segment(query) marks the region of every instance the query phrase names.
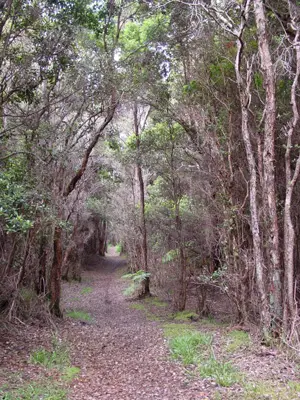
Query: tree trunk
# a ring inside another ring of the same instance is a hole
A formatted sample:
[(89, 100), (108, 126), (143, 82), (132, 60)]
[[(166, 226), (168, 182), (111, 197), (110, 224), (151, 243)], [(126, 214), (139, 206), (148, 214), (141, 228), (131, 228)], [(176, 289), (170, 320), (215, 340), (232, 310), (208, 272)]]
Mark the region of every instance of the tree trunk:
[(267, 34), (267, 24), (263, 0), (254, 0), (254, 11), (258, 35), (259, 51), (264, 82), (265, 94), (265, 113), (263, 159), (263, 195), (266, 200), (268, 222), (267, 223), (266, 238), (268, 242), (268, 259), (269, 273), (272, 283), (270, 289), (270, 311), (277, 321), (281, 321), (282, 317), (281, 269), (280, 267), (279, 236), (275, 184), (275, 169), (274, 165), (275, 153), (275, 135), (276, 107), (275, 94), (276, 90), (275, 83), (275, 76)]
[(45, 294), (46, 292), (46, 267), (47, 255), (46, 250), (47, 240), (46, 236), (42, 236), (40, 240), (39, 255), (38, 275), (36, 279), (35, 288), (37, 294)]
[(292, 173), (291, 158), (292, 140), (294, 133), (299, 121), (299, 115), (297, 103), (297, 92), (300, 73), (300, 46), (299, 44), (300, 32), (299, 28), (293, 19), (293, 14), (290, 3), (290, 13), (293, 23), (292, 27), (296, 30), (296, 35), (293, 43), (296, 55), (296, 71), (291, 90), (291, 102), (293, 113), (292, 119), (287, 130), (287, 142), (285, 156), (286, 188), (284, 215), (284, 294), (284, 310), (283, 327), (285, 334), (293, 335), (293, 324), (296, 314), (297, 305), (295, 299), (294, 276), (294, 262), (295, 240), (295, 231), (292, 219), (291, 209), (294, 187), (298, 179), (300, 170), (300, 156), (298, 156), (294, 173)]
[[(246, 66), (247, 70), (246, 82), (245, 83), (241, 75), (241, 61), (243, 54), (243, 49), (244, 45), (242, 39), (244, 30), (247, 22), (242, 18), (239, 29), (239, 33), (237, 41), (237, 52), (235, 64), (235, 69), (239, 93), (241, 108), (241, 117), (242, 121), (241, 132), (245, 148), (250, 178), (249, 187), (250, 213), (251, 217), (251, 228), (253, 243), (253, 250), (255, 266), (256, 282), (258, 290), (260, 302), (260, 312), (262, 329), (265, 337), (266, 335), (267, 338), (271, 320), (268, 305), (264, 281), (264, 270), (265, 268), (262, 249), (263, 242), (260, 230), (258, 208), (258, 202), (257, 198), (258, 194), (256, 163), (250, 136), (249, 123), (249, 107), (251, 102), (250, 89), (252, 74), (251, 65), (247, 64)], [(249, 1), (247, 5), (249, 7)]]
[(177, 234), (178, 234), (179, 248), (179, 255), (180, 275), (180, 279), (179, 283), (180, 285), (179, 296), (177, 302), (179, 311), (183, 311), (185, 309), (187, 296), (187, 267), (186, 262), (182, 240), (181, 234), (182, 230), (182, 224), (180, 216), (179, 205), (178, 201), (175, 207), (176, 207), (176, 215), (175, 219)]
[(55, 226), (54, 232), (53, 247), (54, 252), (53, 257), (51, 273), (50, 278), (50, 309), (53, 314), (59, 317), (62, 317), (62, 313), (60, 307), (61, 282), (62, 253), (62, 228), (59, 226)]
[[(141, 166), (140, 153), (140, 143), (139, 130), (138, 113), (137, 102), (134, 105), (134, 124), (136, 140), (137, 156), (138, 157), (136, 165), (136, 169), (138, 180), (139, 185), (140, 203), (140, 227), (142, 239), (141, 249), (142, 253), (143, 271), (148, 272), (148, 259), (147, 236), (147, 232), (145, 214), (145, 195), (143, 175)], [(146, 296), (150, 295), (150, 281), (149, 277), (145, 277), (147, 278), (143, 281), (143, 291), (142, 295)]]

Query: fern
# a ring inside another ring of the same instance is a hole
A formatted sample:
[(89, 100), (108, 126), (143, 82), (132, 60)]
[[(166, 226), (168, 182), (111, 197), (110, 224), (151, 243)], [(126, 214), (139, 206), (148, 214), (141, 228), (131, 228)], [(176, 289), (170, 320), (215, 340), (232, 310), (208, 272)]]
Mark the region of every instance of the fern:
[(134, 273), (128, 273), (122, 276), (123, 279), (126, 279), (130, 281), (130, 285), (125, 289), (124, 288), (123, 294), (126, 296), (130, 296), (132, 295), (140, 289), (141, 289), (141, 285), (145, 279), (146, 280), (150, 275), (151, 274), (142, 270), (140, 270)]

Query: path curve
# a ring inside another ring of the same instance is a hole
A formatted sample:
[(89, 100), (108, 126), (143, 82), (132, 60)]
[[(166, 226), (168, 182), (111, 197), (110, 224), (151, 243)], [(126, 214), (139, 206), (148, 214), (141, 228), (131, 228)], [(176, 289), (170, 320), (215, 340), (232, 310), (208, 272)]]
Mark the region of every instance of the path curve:
[[(64, 306), (69, 309), (78, 308), (91, 314), (93, 321), (86, 324), (79, 321), (66, 320), (60, 335), (71, 345), (73, 364), (81, 368), (80, 377), (75, 380), (69, 396), (69, 400), (150, 400), (154, 399), (165, 400), (188, 400), (209, 399), (201, 387), (201, 382), (187, 377), (182, 366), (170, 360), (168, 349), (158, 322), (147, 320), (143, 312), (130, 308), (130, 304), (121, 293), (125, 283), (120, 279), (120, 271), (125, 265), (124, 259), (117, 257), (100, 258), (90, 261), (88, 270), (84, 274), (84, 282), (80, 284), (68, 284), (64, 286)], [(84, 287), (91, 287), (93, 292), (86, 294), (81, 294)]]

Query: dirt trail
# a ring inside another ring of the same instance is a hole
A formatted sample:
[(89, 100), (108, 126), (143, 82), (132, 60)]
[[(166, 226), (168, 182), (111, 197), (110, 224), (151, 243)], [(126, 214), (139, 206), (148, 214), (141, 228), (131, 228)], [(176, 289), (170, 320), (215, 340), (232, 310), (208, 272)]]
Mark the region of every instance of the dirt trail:
[[(110, 256), (103, 259), (90, 261), (89, 268), (84, 275), (84, 283), (78, 284), (69, 284), (64, 287), (64, 306), (69, 309), (79, 309), (89, 313), (92, 317), (92, 322), (88, 323), (72, 320), (66, 321), (62, 328), (61, 335), (69, 343), (73, 353), (73, 364), (80, 367), (81, 371), (80, 377), (74, 381), (72, 389), (68, 398), (74, 400), (108, 399), (113, 400), (187, 400), (208, 399), (207, 394), (201, 386), (201, 382), (188, 378), (181, 366), (170, 360), (167, 347), (160, 327), (157, 322), (147, 321), (142, 312), (130, 308), (130, 304), (122, 294), (124, 284), (120, 279), (120, 269), (125, 266), (125, 262), (121, 257)], [(90, 287), (90, 293), (83, 294), (83, 287)]]

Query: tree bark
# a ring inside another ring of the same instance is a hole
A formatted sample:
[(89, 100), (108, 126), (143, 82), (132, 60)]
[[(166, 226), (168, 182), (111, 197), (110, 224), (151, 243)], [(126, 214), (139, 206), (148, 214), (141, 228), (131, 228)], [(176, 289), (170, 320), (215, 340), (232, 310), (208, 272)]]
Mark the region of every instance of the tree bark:
[[(136, 139), (137, 157), (138, 157), (136, 165), (136, 169), (139, 186), (140, 202), (140, 225), (142, 240), (141, 248), (142, 250), (142, 254), (143, 270), (148, 273), (148, 260), (147, 235), (147, 231), (145, 213), (145, 193), (143, 175), (141, 166), (140, 153), (140, 139), (139, 132), (138, 109), (136, 101), (134, 104), (134, 126)], [(144, 281), (143, 293), (141, 293), (145, 296), (150, 295), (150, 280), (147, 276)]]
[(279, 245), (279, 235), (275, 183), (275, 169), (274, 165), (275, 153), (275, 133), (276, 111), (276, 102), (275, 93), (276, 91), (274, 70), (267, 33), (267, 22), (263, 0), (254, 0), (254, 11), (258, 35), (259, 52), (264, 83), (265, 95), (265, 114), (263, 152), (263, 195), (266, 200), (267, 212), (267, 221), (266, 239), (268, 242), (268, 259), (269, 273), (272, 283), (270, 289), (270, 309), (273, 316), (277, 321), (281, 321), (282, 315), (281, 271)]
[(50, 309), (52, 313), (58, 317), (62, 317), (62, 313), (60, 309), (61, 282), (62, 257), (62, 228), (59, 226), (55, 226), (54, 230), (53, 247), (53, 251), (54, 251), (51, 271), (50, 280)]
[(292, 199), (294, 188), (299, 176), (300, 168), (300, 155), (298, 156), (294, 172), (292, 173), (291, 159), (292, 139), (299, 121), (299, 113), (297, 103), (297, 91), (300, 73), (300, 46), (299, 42), (300, 34), (300, 30), (293, 18), (293, 13), (290, 6), (290, 14), (296, 34), (293, 43), (296, 56), (296, 71), (291, 90), (291, 102), (293, 114), (292, 120), (290, 122), (287, 131), (287, 142), (285, 156), (286, 188), (284, 215), (284, 301), (284, 310), (283, 327), (285, 334), (292, 333), (292, 326), (296, 313), (297, 306), (295, 301), (294, 276), (294, 262), (295, 240), (295, 231), (291, 211)]
[(251, 216), (251, 229), (253, 241), (253, 252), (254, 256), (256, 280), (260, 302), (260, 312), (262, 329), (265, 336), (268, 335), (271, 319), (268, 306), (264, 281), (264, 270), (265, 268), (262, 249), (263, 241), (260, 229), (258, 209), (258, 202), (257, 198), (258, 194), (257, 173), (256, 162), (250, 136), (249, 123), (249, 108), (251, 100), (250, 92), (250, 88), (252, 76), (252, 67), (247, 62), (246, 71), (246, 82), (244, 82), (241, 73), (241, 61), (243, 54), (243, 34), (246, 24), (247, 14), (249, 5), (248, 1), (244, 11), (245, 14), (241, 20), (238, 34), (237, 45), (237, 52), (235, 64), (235, 70), (238, 86), (241, 109), (241, 117), (242, 121), (241, 132), (246, 152), (247, 161), (250, 178), (249, 187), (250, 214)]

